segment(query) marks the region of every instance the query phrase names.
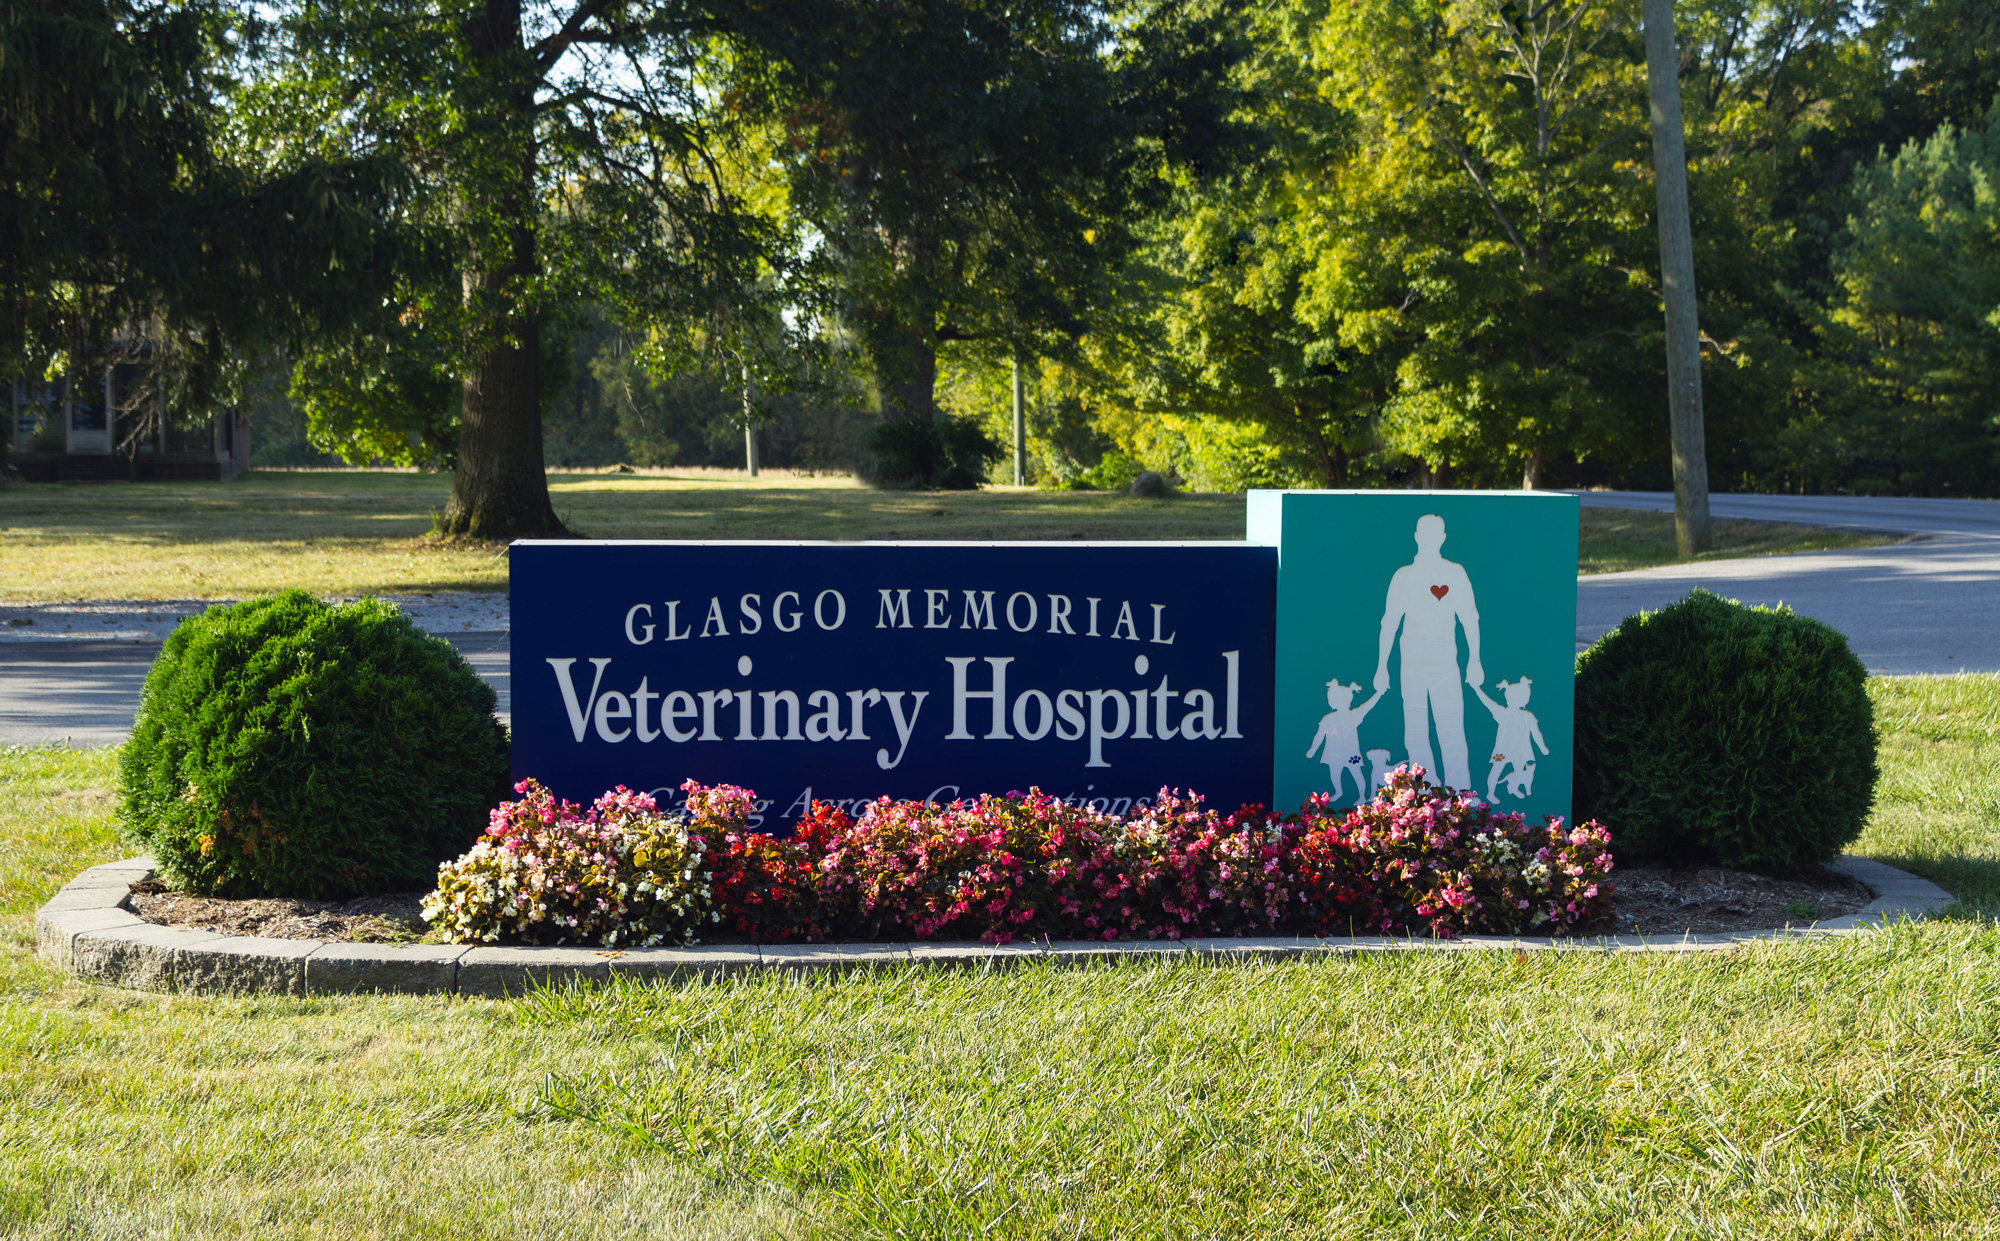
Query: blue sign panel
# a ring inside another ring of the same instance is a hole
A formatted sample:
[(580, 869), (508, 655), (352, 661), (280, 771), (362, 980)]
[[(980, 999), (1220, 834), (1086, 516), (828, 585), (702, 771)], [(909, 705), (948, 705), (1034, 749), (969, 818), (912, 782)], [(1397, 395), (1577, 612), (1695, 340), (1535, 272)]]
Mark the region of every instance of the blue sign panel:
[(854, 808), (879, 795), (942, 800), (1030, 788), (1118, 812), (1168, 786), (1200, 792), (1219, 808), (1270, 801), (1275, 548), (1240, 544), (829, 543), (522, 541), (511, 548), (513, 770), (579, 802), (619, 784), (653, 792), (663, 805), (679, 799), (682, 780), (744, 785), (757, 791), (762, 830), (785, 832), (815, 799)]

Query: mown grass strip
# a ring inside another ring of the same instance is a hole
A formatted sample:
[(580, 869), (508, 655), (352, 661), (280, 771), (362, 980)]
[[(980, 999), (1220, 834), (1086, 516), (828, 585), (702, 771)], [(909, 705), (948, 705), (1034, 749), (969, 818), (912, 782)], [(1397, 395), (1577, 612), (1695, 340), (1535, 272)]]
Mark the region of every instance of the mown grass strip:
[(527, 1008), (533, 1022), (636, 1050), (626, 1066), (555, 1073), (528, 1114), (581, 1123), (722, 1183), (744, 1179), (832, 1205), (840, 1234), (947, 1235), (990, 1225), (1023, 1235), (1276, 1235), (1533, 1235), (1668, 1230), (1691, 1214), (1712, 1216), (1754, 1236), (1826, 1235), (1859, 1220), (1972, 1221), (2000, 1185), (2000, 1172), (1963, 1169), (1929, 1134), (1992, 1149), (2000, 1124), (1987, 1105), (2000, 1003), (1993, 931), (1963, 927), (1904, 930), (1828, 948), (1763, 949), (1723, 962), (1571, 956), (1435, 955), (1228, 968), (1188, 964), (1078, 972), (1035, 966), (1001, 976), (916, 973), (720, 991), (625, 989), (545, 995)]
[(1869, 682), (1880, 740), (1881, 776), (1869, 825), (1852, 851), (1927, 877), (1959, 898), (1955, 913), (1987, 919), (2000, 918), (2000, 677), (1984, 675), (1875, 678)]
[(14, 1104), (0, 1122), (5, 1227), (17, 1235), (100, 1235), (113, 1229), (215, 1235), (706, 1235), (1122, 1237), (1687, 1235), (1782, 1237), (1969, 1234), (1983, 1227), (2000, 1183), (1994, 1096), (2000, 1038), (2000, 933), (1950, 922), (1832, 943), (1755, 949), (1727, 959), (1447, 954), (1225, 967), (1185, 963), (983, 974), (934, 971), (550, 994), (512, 1005), (405, 1000), (181, 1000), (76, 990), (0, 1010), (0, 1078)]
[[(425, 537), (449, 493), (448, 477), (389, 471), (255, 472), (227, 484), (170, 482), (109, 486), (24, 485), (0, 490), (0, 602), (86, 598), (236, 598), (298, 586), (324, 594), (505, 589), (507, 561), (492, 548), (438, 543)], [(724, 470), (634, 474), (555, 474), (549, 479), (556, 509), (577, 531), (600, 538), (1197, 540), (1242, 538), (1244, 501), (1241, 495), (1189, 495), (1155, 501), (1102, 493), (1066, 493), (995, 488), (975, 493), (884, 492), (866, 488), (848, 478), (771, 475), (754, 480)], [(1672, 520), (1665, 514), (1585, 509), (1579, 559), (1585, 573), (1674, 562)], [(1718, 556), (1741, 556), (1871, 545), (1882, 538), (1768, 523), (1720, 522)]]
[[(1584, 507), (1580, 519), (1579, 573), (1585, 575), (1633, 570), (1683, 562), (1676, 551), (1672, 514)], [(1742, 519), (1724, 519), (1713, 522), (1714, 550), (1692, 558), (1703, 561), (1806, 552), (1857, 549), (1903, 541), (1902, 536)]]

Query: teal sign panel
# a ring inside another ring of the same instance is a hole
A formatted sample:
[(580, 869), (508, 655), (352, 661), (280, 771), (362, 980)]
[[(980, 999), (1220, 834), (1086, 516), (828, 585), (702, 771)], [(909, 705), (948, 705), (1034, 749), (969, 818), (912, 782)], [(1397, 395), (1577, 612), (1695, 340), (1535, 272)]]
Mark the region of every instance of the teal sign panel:
[(1273, 804), (1293, 808), (1315, 793), (1328, 792), (1341, 807), (1370, 795), (1399, 763), (1420, 763), (1438, 783), (1473, 791), (1502, 811), (1569, 816), (1572, 774), (1578, 500), (1570, 495), (1531, 492), (1251, 491), (1248, 502), (1248, 541), (1278, 547)]

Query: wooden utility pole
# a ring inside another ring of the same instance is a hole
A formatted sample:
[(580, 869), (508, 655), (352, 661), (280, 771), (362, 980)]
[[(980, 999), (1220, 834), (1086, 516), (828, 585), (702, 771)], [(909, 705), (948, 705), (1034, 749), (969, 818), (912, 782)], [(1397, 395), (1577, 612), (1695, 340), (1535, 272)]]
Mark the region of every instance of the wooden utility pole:
[(1025, 430), (1024, 391), (1021, 363), (1017, 354), (1012, 365), (1012, 393), (1014, 485), (1026, 486), (1027, 482)]
[(1665, 313), (1666, 352), (1677, 549), (1682, 557), (1711, 549), (1712, 542), (1701, 387), (1700, 354), (1684, 142), (1672, 0), (1643, 0), (1642, 9), (1649, 81), (1651, 134), (1655, 160), (1657, 212)]

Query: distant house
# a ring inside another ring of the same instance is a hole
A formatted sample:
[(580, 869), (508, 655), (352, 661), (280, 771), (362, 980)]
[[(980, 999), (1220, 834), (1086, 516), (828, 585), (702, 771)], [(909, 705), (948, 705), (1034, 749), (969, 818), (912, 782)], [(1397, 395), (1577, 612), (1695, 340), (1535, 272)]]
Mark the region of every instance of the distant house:
[(151, 424), (137, 443), (127, 443), (140, 419), (119, 407), (120, 386), (136, 383), (137, 367), (117, 364), (81, 382), (18, 380), (11, 385), (11, 448), (7, 461), (26, 479), (36, 481), (110, 481), (166, 479), (227, 480), (248, 468), (250, 451), (247, 420), (233, 410), (188, 427), (164, 417), (142, 420)]

